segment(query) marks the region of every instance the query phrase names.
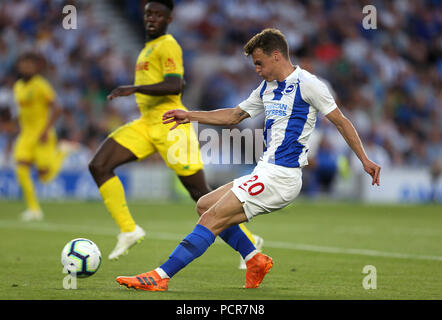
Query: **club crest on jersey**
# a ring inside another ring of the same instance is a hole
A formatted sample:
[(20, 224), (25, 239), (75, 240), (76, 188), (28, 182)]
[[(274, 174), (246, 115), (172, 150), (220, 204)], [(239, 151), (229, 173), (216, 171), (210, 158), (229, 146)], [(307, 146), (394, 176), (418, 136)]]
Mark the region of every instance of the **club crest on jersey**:
[(286, 94), (287, 95), (292, 93), (295, 89), (295, 84), (290, 84), (284, 89), (283, 94)]
[(145, 58), (149, 56), (153, 51), (155, 47), (154, 44), (153, 46), (147, 49), (144, 55)]

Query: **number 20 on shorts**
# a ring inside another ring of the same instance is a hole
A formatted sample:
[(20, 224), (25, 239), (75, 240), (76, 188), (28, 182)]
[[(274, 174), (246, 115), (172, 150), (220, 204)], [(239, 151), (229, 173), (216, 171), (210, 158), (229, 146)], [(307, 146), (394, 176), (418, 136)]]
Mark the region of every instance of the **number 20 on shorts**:
[[(264, 184), (260, 182), (256, 182), (255, 181), (258, 179), (258, 176), (256, 175), (255, 174), (252, 178), (238, 186), (241, 189), (249, 193), (250, 194), (248, 195), (255, 196), (259, 194), (265, 189)], [(251, 182), (254, 182), (256, 183), (251, 184), (246, 191), (245, 187), (247, 187)]]

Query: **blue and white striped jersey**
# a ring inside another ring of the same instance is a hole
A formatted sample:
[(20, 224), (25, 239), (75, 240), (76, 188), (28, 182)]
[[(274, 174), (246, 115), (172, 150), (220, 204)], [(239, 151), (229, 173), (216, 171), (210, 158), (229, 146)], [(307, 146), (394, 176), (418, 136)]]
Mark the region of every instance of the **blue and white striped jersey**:
[(298, 66), (283, 82), (275, 81), (270, 82), (264, 81), (257, 87), (246, 100), (239, 104), (240, 108), (248, 113), (252, 118), (265, 111), (265, 123), (264, 134), (265, 148), (261, 160), (273, 164), (291, 168), (302, 167), (308, 164), (307, 160), (308, 144), (309, 137), (314, 129), (318, 111), (325, 115), (334, 110), (337, 106), (327, 86), (315, 76)]

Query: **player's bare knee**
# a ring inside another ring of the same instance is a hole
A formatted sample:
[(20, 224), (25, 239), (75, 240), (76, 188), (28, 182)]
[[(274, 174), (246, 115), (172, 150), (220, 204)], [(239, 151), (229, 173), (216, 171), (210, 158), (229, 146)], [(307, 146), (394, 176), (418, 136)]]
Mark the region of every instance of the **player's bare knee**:
[(104, 165), (103, 165), (94, 159), (93, 159), (89, 162), (88, 167), (91, 174), (94, 178), (97, 178), (105, 174), (107, 171)]
[(201, 215), (199, 220), (198, 223), (210, 229), (211, 229), (211, 226), (215, 224), (216, 220), (216, 217), (213, 211), (209, 210), (207, 210)]
[(90, 174), (91, 172), (91, 175), (95, 177), (98, 170), (99, 170), (97, 165), (94, 161), (94, 159), (93, 159), (88, 163), (88, 167)]
[(200, 205), (200, 201), (198, 201), (197, 204), (196, 209), (199, 216), (202, 216), (206, 210), (205, 209), (204, 207)]
[(197, 212), (201, 217), (209, 208), (207, 198), (206, 196), (202, 196), (197, 202)]
[(199, 198), (200, 200), (203, 194), (199, 189), (195, 188), (189, 188), (188, 190), (191, 197), (194, 201), (199, 201)]
[(38, 179), (42, 182), (46, 182), (46, 177), (49, 173), (49, 169), (39, 169), (37, 173), (38, 175)]

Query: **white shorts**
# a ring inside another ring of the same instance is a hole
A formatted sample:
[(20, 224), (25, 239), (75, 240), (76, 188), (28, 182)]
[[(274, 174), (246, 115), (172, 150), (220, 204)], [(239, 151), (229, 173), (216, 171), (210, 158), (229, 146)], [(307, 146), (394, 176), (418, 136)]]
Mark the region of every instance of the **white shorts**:
[(260, 214), (269, 213), (285, 207), (291, 203), (298, 195), (301, 189), (302, 183), (302, 168), (292, 168), (284, 167), (265, 162), (260, 161), (251, 174), (243, 176), (234, 180), (233, 183), (232, 191), (243, 204), (244, 211), (249, 221), (254, 217)]

